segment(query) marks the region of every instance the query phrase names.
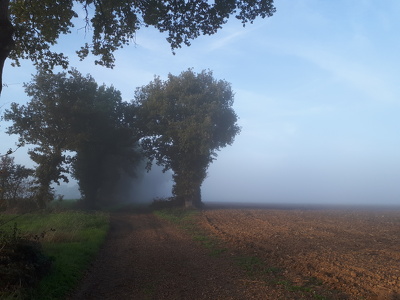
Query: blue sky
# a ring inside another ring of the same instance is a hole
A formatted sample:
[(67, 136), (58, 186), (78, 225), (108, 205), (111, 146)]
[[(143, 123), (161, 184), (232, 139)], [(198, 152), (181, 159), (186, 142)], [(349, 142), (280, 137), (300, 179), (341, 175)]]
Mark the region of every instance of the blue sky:
[[(378, 2), (370, 0), (356, 1), (281, 0), (275, 2), (277, 13), (269, 19), (257, 20), (244, 28), (232, 18), (218, 34), (199, 38), (192, 42), (192, 46), (179, 49), (173, 56), (163, 35), (152, 29), (142, 29), (137, 34), (135, 44), (116, 52), (116, 67), (112, 70), (94, 66), (92, 57), (80, 63), (74, 53), (85, 40), (84, 32), (76, 28), (55, 47), (70, 57), (71, 65), (84, 74), (89, 73), (101, 84), (114, 85), (121, 93), (126, 102), (133, 98), (135, 88), (147, 84), (156, 74), (165, 79), (168, 73), (177, 74), (190, 67), (197, 71), (212, 69), (215, 78), (229, 81), (235, 93), (234, 109), (240, 118), (241, 133), (233, 145), (222, 150), (210, 168), (202, 189), (204, 201), (227, 201), (305, 203), (400, 204), (400, 41), (398, 37), (400, 30), (400, 1), (392, 0)], [(12, 101), (24, 103), (28, 100), (23, 91), (21, 82), (28, 82), (35, 71), (30, 62), (23, 62), (21, 68), (5, 67), (4, 82), (9, 85), (3, 89), (1, 101), (3, 111)], [(6, 123), (1, 122), (0, 137), (2, 148), (10, 148), (16, 139), (3, 134)], [(15, 155), (18, 163), (27, 162), (24, 148)]]

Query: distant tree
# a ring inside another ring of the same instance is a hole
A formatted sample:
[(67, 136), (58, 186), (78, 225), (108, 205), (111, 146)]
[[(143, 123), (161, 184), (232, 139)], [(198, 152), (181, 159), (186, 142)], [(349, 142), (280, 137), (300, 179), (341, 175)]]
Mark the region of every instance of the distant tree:
[(34, 170), (25, 167), (19, 164), (15, 164), (14, 157), (8, 156), (4, 156), (0, 158), (0, 208), (8, 208), (16, 204), (17, 200), (27, 199), (31, 199), (35, 191), (33, 181)]
[(203, 71), (197, 74), (190, 69), (177, 76), (168, 74), (168, 80), (164, 81), (157, 77), (147, 85), (137, 89), (135, 96), (135, 104), (138, 108), (137, 115), (142, 136), (141, 145), (149, 159), (164, 167), (164, 171), (172, 169), (174, 182), (173, 193), (178, 202), (187, 206), (201, 206), (200, 188), (206, 176), (209, 164), (216, 158), (218, 150), (233, 143), (235, 137), (240, 131), (237, 123), (237, 116), (232, 108), (234, 97), (230, 84), (223, 80), (215, 80), (211, 71)]
[[(134, 127), (126, 120), (132, 120), (132, 106), (122, 101), (120, 92), (111, 87), (99, 86), (90, 75), (82, 76), (77, 70), (73, 70), (69, 73), (50, 74), (42, 70), (33, 78), (31, 83), (25, 85), (26, 92), (31, 98), (30, 103), (23, 105), (12, 103), (10, 109), (6, 110), (4, 116), (5, 120), (13, 121), (13, 125), (7, 129), (7, 134), (17, 134), (28, 144), (37, 145), (34, 149), (29, 151), (31, 159), (37, 163), (36, 174), (40, 189), (38, 194), (43, 207), (52, 197), (51, 182), (68, 181), (66, 174), (72, 166), (73, 176), (78, 180), (81, 192), (88, 206), (94, 206), (98, 200), (98, 191), (104, 185), (103, 174), (103, 163), (111, 156), (120, 156), (120, 164), (116, 168), (135, 163), (138, 156), (135, 146), (137, 142), (134, 131)], [(65, 151), (72, 151), (76, 153), (75, 157), (66, 156)]]
[(37, 65), (49, 70), (55, 65), (68, 66), (68, 58), (62, 53), (53, 52), (51, 48), (57, 41), (60, 35), (70, 33), (73, 26), (73, 19), (78, 17), (79, 12), (83, 13), (86, 22), (85, 30), (93, 29), (92, 43), (86, 43), (77, 53), (82, 60), (90, 53), (100, 58), (95, 63), (112, 68), (114, 64), (113, 52), (134, 40), (136, 32), (143, 27), (153, 26), (161, 32), (168, 32), (167, 40), (172, 49), (180, 48), (182, 44), (189, 46), (191, 40), (201, 35), (210, 35), (216, 33), (232, 14), (245, 25), (258, 17), (264, 18), (271, 16), (276, 11), (272, 0), (218, 0), (214, 1), (198, 0), (151, 0), (147, 1), (135, 0), (44, 0), (36, 1), (14, 0), (0, 0), (0, 94), (2, 85), (1, 76), (5, 60), (8, 56), (18, 64), (18, 59), (30, 59)]

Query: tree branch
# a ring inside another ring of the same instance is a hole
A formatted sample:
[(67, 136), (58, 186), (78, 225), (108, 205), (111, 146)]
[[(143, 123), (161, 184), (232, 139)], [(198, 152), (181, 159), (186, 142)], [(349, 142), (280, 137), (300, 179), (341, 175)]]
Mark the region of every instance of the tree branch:
[(0, 0), (0, 96), (3, 86), (2, 81), (2, 77), (5, 60), (6, 60), (8, 56), (14, 45), (13, 36), (13, 27), (10, 21), (9, 16), (9, 0)]

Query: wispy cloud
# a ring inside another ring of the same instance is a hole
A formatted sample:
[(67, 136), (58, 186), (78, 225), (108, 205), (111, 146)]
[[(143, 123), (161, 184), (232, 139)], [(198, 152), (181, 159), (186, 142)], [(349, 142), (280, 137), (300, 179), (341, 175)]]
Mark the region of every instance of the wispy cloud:
[(365, 98), (369, 98), (379, 101), (387, 101), (389, 102), (398, 100), (399, 96), (395, 88), (388, 83), (388, 77), (392, 72), (376, 67), (380, 63), (376, 61), (376, 57), (368, 64), (357, 56), (357, 54), (363, 54), (361, 48), (349, 49), (348, 54), (344, 56), (343, 49), (335, 48), (314, 43), (312, 40), (295, 43), (284, 40), (279, 40), (271, 41), (267, 42), (269, 49), (286, 55), (295, 56), (305, 60), (330, 73), (336, 78), (342, 81), (349, 86), (357, 90), (363, 94)]
[(340, 57), (331, 52), (326, 49), (305, 48), (304, 47), (298, 49), (297, 55), (319, 66), (319, 67), (328, 71), (360, 91), (366, 95), (376, 100), (391, 101), (395, 98), (390, 87), (386, 84), (384, 79), (380, 77), (378, 72), (371, 67), (357, 62), (357, 58), (355, 57), (346, 58)]
[(229, 26), (224, 27), (218, 34), (218, 35), (213, 37), (213, 41), (206, 46), (207, 51), (212, 52), (212, 51), (221, 50), (221, 48), (229, 47), (230, 45), (239, 40), (249, 36), (254, 32), (257, 32), (259, 29), (264, 27), (264, 25), (258, 25), (252, 24), (248, 26), (244, 27), (238, 23), (234, 23)]
[(244, 31), (237, 31), (232, 33), (231, 33), (223, 38), (216, 39), (214, 42), (209, 45), (208, 50), (209, 51), (214, 51), (224, 47), (226, 47), (235, 40), (236, 40), (240, 37), (245, 35), (247, 33)]

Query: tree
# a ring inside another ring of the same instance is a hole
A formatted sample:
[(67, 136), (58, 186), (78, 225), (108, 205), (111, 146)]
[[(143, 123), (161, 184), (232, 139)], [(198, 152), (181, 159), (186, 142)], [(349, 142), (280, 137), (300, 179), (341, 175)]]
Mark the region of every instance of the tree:
[(25, 167), (19, 164), (14, 164), (14, 157), (8, 156), (2, 156), (0, 159), (0, 208), (8, 208), (15, 204), (19, 200), (32, 198), (34, 192), (32, 178), (34, 174), (34, 170)]
[(113, 201), (114, 189), (122, 173), (134, 175), (133, 171), (142, 158), (137, 146), (138, 137), (134, 123), (134, 107), (121, 100), (120, 93), (114, 94), (115, 90), (106, 89), (104, 86), (98, 89), (95, 106), (90, 109), (90, 115), (85, 116), (85, 119), (90, 121), (84, 131), (86, 135), (85, 139), (74, 148), (77, 153), (72, 162), (73, 175), (78, 181), (80, 189), (88, 207), (93, 208), (101, 204)]
[(135, 96), (135, 104), (138, 108), (137, 116), (139, 120), (142, 138), (141, 145), (150, 161), (155, 160), (157, 164), (163, 166), (165, 171), (171, 169), (173, 173), (174, 184), (173, 193), (179, 203), (197, 207), (201, 205), (200, 187), (206, 176), (208, 166), (217, 156), (216, 152), (227, 145), (231, 145), (240, 130), (237, 124), (237, 116), (232, 108), (234, 97), (230, 84), (223, 80), (215, 80), (211, 71), (203, 71), (197, 74), (190, 69), (177, 76), (168, 74), (168, 80), (164, 81), (157, 77), (147, 85), (137, 89)]
[[(119, 165), (113, 166), (117, 168), (136, 163), (138, 156), (135, 146), (137, 142), (134, 127), (127, 121), (133, 119), (134, 112), (131, 105), (122, 101), (120, 92), (111, 87), (99, 86), (90, 75), (84, 76), (74, 69), (68, 73), (50, 74), (42, 70), (33, 78), (31, 83), (25, 85), (26, 92), (31, 98), (30, 102), (25, 105), (11, 104), (11, 108), (5, 111), (4, 119), (14, 122), (7, 130), (7, 134), (17, 134), (28, 144), (37, 145), (34, 149), (29, 152), (31, 159), (37, 163), (36, 174), (40, 187), (39, 198), (42, 207), (53, 197), (50, 184), (61, 180), (68, 181), (66, 175), (72, 166), (74, 176), (78, 181), (81, 191), (88, 206), (94, 206), (99, 198), (98, 191), (104, 184), (104, 164), (110, 156), (120, 157)], [(65, 151), (77, 152), (74, 157), (66, 156)]]
[(36, 1), (14, 0), (0, 0), (0, 94), (2, 85), (1, 76), (5, 59), (9, 56), (18, 65), (18, 59), (29, 59), (46, 69), (50, 69), (55, 65), (68, 66), (68, 58), (62, 53), (53, 52), (50, 47), (57, 42), (60, 35), (70, 33), (74, 21), (81, 9), (85, 14), (86, 29), (93, 28), (92, 43), (86, 43), (77, 53), (82, 60), (90, 53), (98, 57), (96, 64), (112, 67), (114, 63), (114, 51), (130, 43), (135, 37), (135, 33), (142, 27), (154, 26), (161, 32), (168, 32), (167, 40), (172, 49), (180, 48), (182, 44), (189, 46), (191, 41), (201, 35), (210, 35), (216, 33), (232, 14), (245, 25), (258, 17), (270, 17), (276, 11), (272, 0), (218, 0), (214, 1), (200, 0), (66, 0), (44, 0)]

